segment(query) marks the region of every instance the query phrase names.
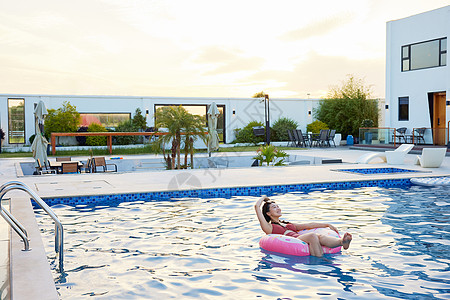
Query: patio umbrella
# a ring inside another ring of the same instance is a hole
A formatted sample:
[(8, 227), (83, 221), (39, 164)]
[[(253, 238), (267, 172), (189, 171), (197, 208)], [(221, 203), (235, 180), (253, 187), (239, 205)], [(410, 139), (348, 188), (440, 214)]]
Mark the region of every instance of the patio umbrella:
[(210, 106), (210, 107), (207, 113), (208, 117), (208, 145), (207, 143), (209, 156), (211, 156), (211, 151), (217, 150), (219, 147), (219, 139), (217, 131), (217, 121), (220, 114), (220, 113), (214, 101)]
[(47, 161), (47, 148), (48, 142), (42, 133), (43, 129), (43, 122), (45, 117), (48, 113), (43, 101), (40, 101), (37, 106), (34, 112), (35, 116), (35, 137), (31, 146), (33, 152), (33, 156), (35, 159), (35, 166), (38, 166), (37, 159), (41, 160), (41, 164), (45, 164)]

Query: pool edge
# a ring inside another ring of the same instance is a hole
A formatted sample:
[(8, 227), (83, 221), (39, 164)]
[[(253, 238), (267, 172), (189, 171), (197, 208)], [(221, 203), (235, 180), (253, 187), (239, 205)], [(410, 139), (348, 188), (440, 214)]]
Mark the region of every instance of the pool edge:
[(40, 299), (59, 299), (54, 280), (47, 257), (32, 205), (30, 199), (26, 197), (14, 197), (14, 201), (11, 201), (11, 211), (13, 214), (27, 230), (29, 237), (31, 251), (23, 251), (24, 245), (21, 239), (15, 232), (11, 232), (10, 237), (10, 283), (11, 299), (17, 300)]

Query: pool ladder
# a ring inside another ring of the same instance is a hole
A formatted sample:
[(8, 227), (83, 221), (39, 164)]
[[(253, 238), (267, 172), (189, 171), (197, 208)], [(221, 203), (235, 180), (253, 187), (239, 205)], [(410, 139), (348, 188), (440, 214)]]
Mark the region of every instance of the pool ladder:
[(14, 230), (22, 239), (24, 244), (24, 251), (30, 251), (31, 249), (29, 243), (28, 234), (26, 230), (14, 216), (7, 210), (2, 207), (1, 204), (3, 198), (9, 191), (16, 190), (21, 190), (29, 194), (32, 199), (54, 220), (55, 224), (55, 252), (59, 254), (59, 272), (63, 272), (63, 227), (61, 223), (58, 218), (48, 205), (34, 192), (26, 185), (24, 183), (17, 181), (9, 181), (0, 186), (0, 214), (5, 220)]

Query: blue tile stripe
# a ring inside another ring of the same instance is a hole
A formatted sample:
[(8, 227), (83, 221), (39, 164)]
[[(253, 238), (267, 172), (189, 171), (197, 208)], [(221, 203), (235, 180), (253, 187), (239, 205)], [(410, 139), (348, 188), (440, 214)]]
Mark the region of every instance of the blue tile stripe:
[(144, 201), (173, 200), (177, 200), (177, 198), (187, 198), (191, 197), (200, 198), (218, 198), (236, 196), (257, 196), (265, 194), (270, 195), (277, 193), (298, 192), (296, 191), (307, 192), (312, 190), (333, 189), (331, 190), (342, 189), (348, 189), (364, 187), (407, 187), (412, 185), (409, 178), (402, 179), (393, 179), (345, 182), (320, 183), (306, 184), (280, 185), (244, 187), (221, 188), (207, 189), (166, 191), (139, 193), (102, 195), (88, 196), (45, 198), (42, 199), (50, 206), (60, 204), (73, 206), (80, 205), (94, 205), (98, 204), (115, 205), (123, 202)]
[(399, 168), (362, 168), (360, 169), (337, 169), (332, 171), (334, 171), (347, 172), (361, 174), (385, 174), (383, 173), (389, 174), (398, 173), (417, 172), (421, 172), (423, 171), (405, 169)]

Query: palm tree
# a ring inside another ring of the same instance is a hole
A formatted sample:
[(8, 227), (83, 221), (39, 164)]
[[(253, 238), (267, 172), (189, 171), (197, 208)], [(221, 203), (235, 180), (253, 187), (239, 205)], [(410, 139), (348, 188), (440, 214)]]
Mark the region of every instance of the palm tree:
[[(187, 110), (181, 106), (171, 106), (158, 108), (155, 114), (156, 120), (155, 128), (168, 128), (168, 134), (160, 137), (155, 144), (156, 149), (162, 150), (166, 162), (170, 161), (170, 165), (168, 162), (168, 167), (175, 170), (175, 162), (177, 170), (181, 168), (180, 159), (180, 151), (182, 139), (181, 138), (181, 133), (185, 132), (185, 165), (187, 165), (187, 153), (193, 151), (193, 141), (199, 137), (197, 136), (203, 136), (204, 126), (201, 117), (193, 115), (187, 112)], [(165, 145), (171, 141), (172, 143), (172, 157), (166, 157), (165, 152)], [(191, 168), (192, 166), (192, 156), (191, 154)]]
[(184, 165), (187, 166), (187, 157), (190, 152), (190, 164), (192, 170), (194, 168), (194, 164), (193, 157), (194, 149), (193, 145), (196, 140), (200, 138), (206, 143), (205, 125), (205, 121), (201, 116), (193, 115), (188, 113), (185, 120), (184, 127), (185, 134), (184, 137), (184, 153), (185, 151)]

